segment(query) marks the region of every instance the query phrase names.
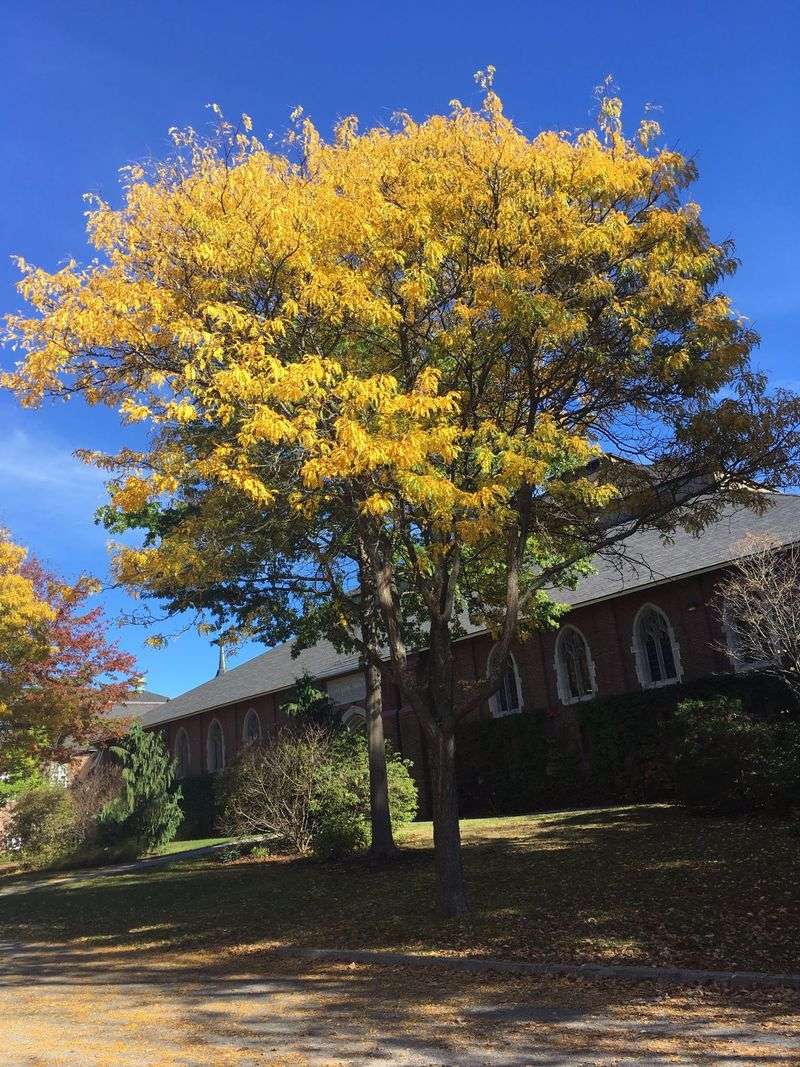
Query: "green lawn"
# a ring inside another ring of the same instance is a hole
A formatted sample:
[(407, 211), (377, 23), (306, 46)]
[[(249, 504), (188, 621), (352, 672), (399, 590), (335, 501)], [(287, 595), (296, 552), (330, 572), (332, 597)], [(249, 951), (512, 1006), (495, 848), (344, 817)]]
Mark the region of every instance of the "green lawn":
[(158, 856), (165, 855), (170, 855), (203, 847), (236, 842), (237, 838), (233, 837), (212, 837), (208, 838), (187, 840), (176, 840), (169, 843), (154, 850), (150, 855)]
[(363, 858), (333, 864), (281, 857), (224, 864), (199, 860), (125, 876), (99, 877), (0, 897), (0, 939), (19, 941), (68, 941), (158, 953), (177, 948), (248, 953), (279, 944), (435, 951), (544, 960), (607, 961), (800, 972), (800, 839), (796, 823), (750, 819), (697, 818), (666, 806), (644, 806), (463, 822), (471, 913), (464, 923), (443, 922), (435, 913), (430, 824), (417, 824), (406, 835), (398, 862), (377, 867)]

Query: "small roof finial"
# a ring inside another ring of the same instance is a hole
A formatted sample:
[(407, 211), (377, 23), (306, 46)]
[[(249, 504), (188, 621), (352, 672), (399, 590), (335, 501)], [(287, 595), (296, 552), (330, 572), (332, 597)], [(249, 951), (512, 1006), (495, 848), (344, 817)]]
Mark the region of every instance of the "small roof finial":
[(218, 668), (216, 674), (216, 678), (227, 672), (225, 652), (224, 646), (220, 641), (219, 646), (219, 659)]

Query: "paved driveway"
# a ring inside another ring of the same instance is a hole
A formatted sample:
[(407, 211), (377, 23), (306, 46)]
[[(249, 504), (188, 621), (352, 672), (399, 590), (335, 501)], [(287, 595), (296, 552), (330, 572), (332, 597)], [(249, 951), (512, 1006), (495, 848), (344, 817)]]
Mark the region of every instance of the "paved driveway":
[(203, 956), (163, 954), (156, 927), (140, 930), (137, 950), (112, 944), (31, 946), (0, 945), (0, 1067), (251, 1067), (267, 1065), (459, 1065), (576, 1067), (581, 1064), (630, 1065), (703, 1064), (712, 1067), (788, 1067), (800, 1063), (800, 997), (795, 991), (725, 994), (704, 990), (668, 992), (651, 987), (491, 976), (290, 961), (265, 955), (220, 961)]

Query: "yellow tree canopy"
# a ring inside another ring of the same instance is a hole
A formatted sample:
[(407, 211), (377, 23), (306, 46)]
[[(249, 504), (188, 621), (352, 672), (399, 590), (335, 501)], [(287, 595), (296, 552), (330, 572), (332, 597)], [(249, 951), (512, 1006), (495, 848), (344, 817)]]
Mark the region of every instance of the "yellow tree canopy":
[(11, 677), (16, 677), (22, 669), (46, 656), (49, 650), (48, 624), (55, 618), (54, 608), (40, 594), (32, 577), (23, 571), (27, 554), (25, 550), (12, 542), (6, 531), (0, 530), (0, 719), (7, 712)]
[[(237, 129), (220, 119), (217, 137), (208, 142), (192, 131), (173, 131), (176, 157), (160, 165), (127, 169), (122, 207), (94, 201), (87, 225), (99, 258), (82, 268), (72, 262), (54, 274), (22, 263), (21, 290), (35, 313), (8, 318), (8, 334), (25, 356), (5, 381), (28, 404), (48, 394), (78, 393), (156, 429), (148, 451), (95, 460), (118, 472), (113, 502), (131, 513), (197, 482), (234, 488), (260, 507), (290, 507), (310, 517), (342, 491), (377, 525), (428, 530), (414, 549), (420, 574), (463, 547), (489, 557), (519, 525), (520, 504), (539, 507), (545, 483), (549, 510), (526, 524), (523, 539), (538, 555), (579, 553), (581, 538), (574, 521), (630, 490), (631, 465), (587, 466), (603, 452), (696, 478), (708, 467), (731, 494), (777, 472), (785, 460), (785, 413), (766, 409), (746, 362), (754, 339), (717, 286), (734, 267), (731, 247), (711, 240), (686, 192), (696, 175), (693, 163), (658, 142), (660, 130), (650, 121), (626, 138), (618, 98), (602, 99), (597, 129), (526, 136), (504, 113), (487, 72), (479, 111), (454, 102), (450, 114), (360, 132), (354, 117), (341, 122), (329, 143), (300, 114), (286, 152), (271, 151), (254, 138), (247, 115)], [(121, 554), (121, 576), (141, 583), (164, 562), (155, 548)], [(167, 566), (192, 568), (173, 554)]]

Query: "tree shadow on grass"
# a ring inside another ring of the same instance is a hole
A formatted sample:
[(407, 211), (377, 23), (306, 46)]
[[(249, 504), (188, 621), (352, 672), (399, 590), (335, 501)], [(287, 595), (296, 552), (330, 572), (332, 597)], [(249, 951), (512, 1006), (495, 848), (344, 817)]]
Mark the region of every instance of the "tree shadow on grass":
[[(693, 819), (671, 809), (637, 808), (560, 814), (503, 829), (496, 837), (473, 836), (463, 854), (473, 910), (464, 922), (443, 922), (434, 911), (432, 850), (419, 843), (406, 846), (395, 864), (376, 864), (362, 859), (332, 864), (283, 858), (226, 865), (205, 861), (77, 882), (59, 882), (0, 899), (0, 935), (17, 944), (0, 946), (0, 996), (16, 997), (12, 1014), (51, 998), (55, 1030), (70, 1011), (71, 995), (103, 1003), (102, 1020), (128, 1034), (152, 1033), (153, 1023), (130, 1027), (131, 1004), (169, 1033), (173, 1025), (205, 1049), (224, 1049), (225, 1056), (292, 1048), (308, 1062), (357, 1062), (551, 1064), (590, 1063), (597, 1052), (623, 1063), (668, 1062), (665, 1043), (692, 1041), (692, 1063), (729, 1063), (783, 1065), (797, 1062), (797, 1039), (774, 1021), (800, 1008), (798, 994), (704, 994), (699, 1001), (676, 1007), (666, 1021), (651, 1009), (667, 1001), (651, 987), (472, 975), (452, 971), (312, 964), (276, 959), (273, 948), (288, 945), (442, 952), (478, 956), (791, 970), (800, 936), (796, 905), (797, 842), (778, 825)], [(752, 1029), (728, 1048), (725, 1027)], [(655, 1051), (642, 1058), (651, 1037)]]
[(397, 862), (379, 865), (362, 859), (328, 864), (285, 858), (224, 865), (207, 861), (73, 883), (59, 883), (0, 898), (0, 936), (19, 941), (110, 939), (136, 952), (154, 926), (162, 930), (154, 939), (176, 949), (250, 951), (259, 946), (287, 944), (320, 947), (440, 952), (544, 961), (622, 963), (791, 972), (799, 967), (800, 919), (796, 889), (800, 868), (795, 839), (778, 825), (692, 818), (669, 808), (636, 808), (563, 814), (521, 824), (502, 836), (473, 838), (463, 852), (472, 910), (463, 922), (447, 922), (436, 915), (432, 850), (417, 843), (403, 848)]

